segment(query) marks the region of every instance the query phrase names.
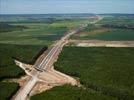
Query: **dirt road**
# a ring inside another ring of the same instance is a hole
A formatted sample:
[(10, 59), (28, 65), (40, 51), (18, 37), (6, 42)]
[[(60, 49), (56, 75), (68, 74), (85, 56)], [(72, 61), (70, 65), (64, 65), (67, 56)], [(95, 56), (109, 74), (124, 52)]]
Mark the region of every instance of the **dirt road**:
[(87, 47), (134, 47), (134, 41), (109, 41), (95, 40), (69, 40), (69, 43), (71, 43), (73, 47), (74, 46)]

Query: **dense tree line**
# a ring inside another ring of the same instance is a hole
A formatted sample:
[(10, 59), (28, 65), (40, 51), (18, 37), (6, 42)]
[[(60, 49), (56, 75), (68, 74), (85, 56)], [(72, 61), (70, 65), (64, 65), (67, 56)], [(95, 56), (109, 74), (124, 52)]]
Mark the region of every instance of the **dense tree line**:
[(90, 90), (77, 87), (75, 86), (65, 85), (63, 86), (59, 86), (55, 87), (50, 90), (43, 92), (39, 94), (37, 94), (31, 97), (30, 100), (118, 100), (117, 98), (110, 96), (101, 94), (101, 93), (94, 91), (90, 89)]
[(110, 28), (114, 28), (127, 29), (134, 29), (134, 25), (129, 25), (121, 24), (123, 25), (117, 24), (105, 24), (101, 26), (103, 27)]

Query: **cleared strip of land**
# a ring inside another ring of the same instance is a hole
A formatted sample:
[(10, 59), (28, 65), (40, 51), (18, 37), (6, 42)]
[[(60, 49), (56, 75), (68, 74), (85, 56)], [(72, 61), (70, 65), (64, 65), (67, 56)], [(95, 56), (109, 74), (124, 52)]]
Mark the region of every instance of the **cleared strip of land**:
[(95, 40), (71, 40), (70, 39), (69, 44), (73, 46), (88, 47), (134, 47), (134, 41), (109, 41)]

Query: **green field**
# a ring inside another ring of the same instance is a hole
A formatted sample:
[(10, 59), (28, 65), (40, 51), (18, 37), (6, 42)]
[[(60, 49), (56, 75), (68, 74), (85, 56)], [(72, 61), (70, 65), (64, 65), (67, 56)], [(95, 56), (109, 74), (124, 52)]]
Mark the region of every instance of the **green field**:
[[(87, 23), (87, 20), (89, 19), (72, 19), (68, 20), (64, 19), (62, 19), (58, 21), (55, 21), (51, 23), (39, 22), (41, 23), (33, 22), (29, 23), (31, 22), (26, 23), (25, 21), (19, 22), (5, 22), (6, 25), (3, 25), (3, 23), (1, 23), (5, 29), (2, 30), (7, 30), (7, 32), (0, 32), (0, 43), (12, 44), (29, 45), (44, 45), (49, 46), (55, 41), (61, 38), (64, 34), (65, 33), (69, 30), (73, 28), (77, 27), (83, 23)], [(19, 28), (16, 29), (15, 27), (19, 27), (22, 26), (27, 28), (24, 29), (20, 29), (19, 31)]]
[[(134, 39), (134, 30), (128, 29), (106, 29), (109, 30), (105, 32), (101, 32), (101, 28), (99, 33), (99, 30), (97, 33), (97, 31), (93, 33), (93, 32), (91, 29), (89, 32), (87, 31), (81, 33), (85, 35), (81, 36), (83, 35), (76, 35), (72, 36), (72, 39), (88, 40), (99, 40), (114, 41), (133, 41)], [(81, 34), (80, 32), (79, 34)]]
[(113, 40), (118, 41), (122, 40), (123, 41), (127, 41), (134, 40), (134, 30), (124, 29), (113, 29), (113, 30), (106, 32), (102, 33), (89, 36), (85, 37), (91, 39), (104, 40), (108, 40), (106, 41), (110, 40), (108, 41), (112, 40), (111, 41)]
[(134, 60), (134, 48), (107, 48), (103, 47), (99, 48), (95, 47), (93, 48), (87, 47), (89, 48), (83, 47), (64, 47), (63, 51), (62, 52), (59, 57), (58, 61), (55, 64), (55, 69), (56, 69), (70, 75), (81, 78), (80, 79), (80, 82), (85, 86), (90, 89), (93, 89), (102, 93), (102, 94), (111, 95), (111, 96), (126, 100), (132, 100), (133, 97), (134, 99), (134, 66), (133, 58)]
[(40, 100), (38, 99), (43, 100), (116, 100), (118, 99), (110, 96), (108, 96), (104, 95), (98, 92), (91, 91), (85, 90), (81, 88), (75, 87), (69, 85), (65, 85), (63, 86), (55, 87), (52, 89), (45, 92), (43, 92), (40, 94), (35, 95), (31, 97), (31, 100)]
[[(25, 24), (27, 23), (23, 24), (14, 24), (17, 25), (22, 25), (26, 27), (28, 27), (28, 29), (21, 30), (17, 31), (7, 32), (1, 32), (0, 35), (0, 43), (15, 44), (19, 44), (23, 45), (21, 44), (28, 45), (26, 44), (33, 45), (48, 45), (52, 44), (55, 40), (59, 39), (60, 37), (64, 35), (64, 34), (68, 29), (66, 27), (60, 26), (62, 27), (47, 25), (48, 24), (32, 23)], [(54, 37), (56, 38), (53, 38)]]
[(122, 25), (126, 24), (124, 25), (134, 25), (134, 17), (130, 16), (132, 17), (124, 16), (112, 16), (108, 17), (104, 17), (104, 19), (97, 23), (100, 24), (111, 24)]
[(94, 19), (93, 20), (87, 19), (76, 18), (74, 19), (67, 20), (63, 21), (65, 20), (58, 22), (53, 23), (50, 25), (55, 26), (65, 26), (69, 28), (70, 29), (75, 28), (81, 25), (82, 24), (89, 23), (91, 20), (91, 23)]
[(28, 28), (23, 26), (18, 25), (20, 26), (14, 25), (10, 25), (6, 23), (0, 23), (0, 33), (3, 32), (10, 32), (16, 30), (22, 30)]
[(113, 16), (109, 17), (105, 17), (100, 21), (98, 22), (94, 25), (90, 25), (84, 30), (78, 34), (74, 34), (71, 38), (73, 39), (88, 40), (98, 40), (115, 41), (129, 41), (134, 40), (134, 17), (124, 16)]

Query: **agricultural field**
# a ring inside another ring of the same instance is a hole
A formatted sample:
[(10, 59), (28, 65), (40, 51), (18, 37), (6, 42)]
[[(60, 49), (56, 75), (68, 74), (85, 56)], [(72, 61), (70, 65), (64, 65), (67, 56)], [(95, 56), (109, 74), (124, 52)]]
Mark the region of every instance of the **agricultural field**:
[(97, 23), (100, 24), (109, 24), (122, 25), (134, 25), (134, 15), (122, 15), (116, 16), (112, 15), (108, 17), (106, 17), (108, 16), (104, 17), (104, 19)]
[(98, 92), (85, 90), (81, 88), (75, 87), (69, 85), (65, 85), (63, 86), (55, 87), (52, 89), (47, 91), (40, 94), (39, 94), (32, 96), (30, 100), (38, 100), (40, 97), (40, 100), (90, 100), (88, 99), (93, 100), (116, 100), (118, 99), (110, 96), (108, 96), (104, 95)]
[(14, 58), (19, 60), (25, 63), (34, 64), (34, 63), (38, 57), (41, 52), (39, 51), (44, 51), (53, 43), (57, 40), (59, 40), (66, 32), (75, 27), (76, 27), (82, 23), (85, 23), (87, 19), (80, 18), (80, 21), (78, 17), (78, 19), (73, 21), (73, 19), (71, 18), (67, 19), (63, 17), (61, 18), (53, 16), (44, 16), (43, 14), (43, 18), (41, 15), (4, 15), (0, 17), (0, 83), (1, 91), (5, 91), (4, 92), (0, 92), (0, 98), (1, 100), (5, 100), (11, 98), (14, 93), (19, 89), (19, 85), (16, 83), (3, 82), (6, 79), (18, 78), (25, 74), (23, 70), (17, 66), (16, 66), (14, 62)]
[(22, 30), (27, 28), (23, 26), (10, 25), (6, 23), (0, 23), (0, 32), (8, 32), (16, 30)]
[(67, 30), (67, 28), (62, 26), (62, 27), (47, 25), (48, 24), (44, 24), (36, 23), (38, 24), (32, 23), (27, 23), (29, 24), (24, 23), (22, 24), (16, 24), (14, 25), (19, 25), (23, 26), (28, 27), (27, 29), (19, 30), (20, 31), (5, 32), (1, 32), (0, 35), (0, 43), (13, 44), (19, 44), (24, 45), (22, 44), (27, 45), (27, 44), (32, 45), (44, 45), (48, 46), (52, 44), (55, 40), (59, 39), (60, 37), (64, 35), (64, 34)]
[[(27, 22), (27, 23), (24, 21), (12, 22), (12, 20), (10, 21), (0, 23), (0, 31), (1, 29), (0, 36), (0, 43), (13, 44), (21, 44), (28, 45), (26, 44), (33, 45), (44, 45), (49, 46), (57, 40), (61, 38), (64, 34), (65, 33), (69, 30), (74, 28), (77, 27), (83, 23), (88, 23), (88, 19), (82, 19), (84, 18), (76, 19), (62, 19), (64, 18), (56, 20), (50, 23), (46, 22), (40, 22), (36, 21), (29, 23), (31, 22)], [(18, 28), (20, 27), (24, 29), (22, 29)], [(18, 27), (17, 29), (14, 27)], [(14, 31), (11, 30), (14, 29)], [(50, 20), (52, 21), (52, 19)], [(9, 28), (10, 26), (10, 30)], [(5, 31), (7, 32), (4, 32)]]
[(113, 29), (103, 28), (100, 28), (96, 29), (88, 29), (80, 33), (76, 34), (71, 37), (71, 39), (75, 39), (80, 40), (78, 39), (83, 40), (99, 40), (114, 41), (133, 41), (134, 39), (134, 30), (130, 29)]
[(109, 95), (116, 98), (126, 100), (132, 100), (132, 98), (134, 98), (134, 73), (134, 61), (133, 63), (134, 55), (134, 48), (115, 48), (95, 47), (73, 47), (67, 46), (66, 48), (65, 46), (59, 57), (58, 61), (54, 64), (55, 68), (56, 69), (62, 72), (78, 78), (83, 86), (90, 90), (91, 89), (101, 93), (102, 94)]
[(105, 17), (100, 21), (98, 22), (94, 25), (89, 25), (86, 29), (81, 32), (77, 34), (74, 34), (71, 38), (71, 39), (84, 40), (98, 40), (115, 41), (133, 41), (134, 39), (134, 17), (132, 16), (112, 16), (110, 17)]

